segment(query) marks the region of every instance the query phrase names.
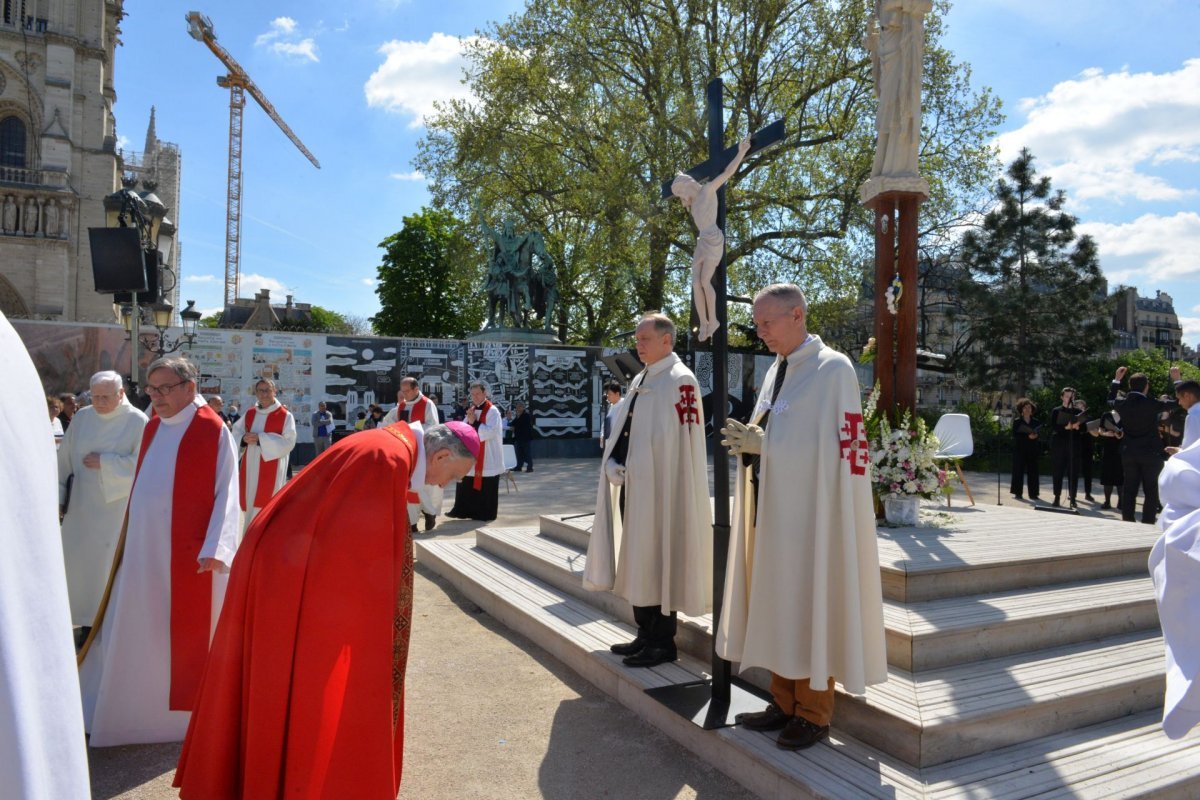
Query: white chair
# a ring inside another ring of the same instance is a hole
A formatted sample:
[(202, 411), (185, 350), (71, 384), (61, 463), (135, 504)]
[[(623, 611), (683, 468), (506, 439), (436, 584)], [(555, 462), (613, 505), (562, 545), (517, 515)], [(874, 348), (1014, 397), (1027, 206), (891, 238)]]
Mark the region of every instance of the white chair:
[(514, 444), (503, 444), (503, 465), (506, 471), (503, 475), (506, 481), (506, 493), (509, 493), (509, 486), (516, 489), (519, 492), (512, 470), (517, 467), (517, 459)]
[[(933, 431), (939, 442), (939, 449), (934, 458), (938, 461), (951, 461), (972, 505), (976, 505), (961, 468), (961, 460), (973, 454), (973, 439), (968, 415), (960, 413), (949, 413), (940, 417)], [(949, 493), (947, 497), (948, 507), (950, 503)]]

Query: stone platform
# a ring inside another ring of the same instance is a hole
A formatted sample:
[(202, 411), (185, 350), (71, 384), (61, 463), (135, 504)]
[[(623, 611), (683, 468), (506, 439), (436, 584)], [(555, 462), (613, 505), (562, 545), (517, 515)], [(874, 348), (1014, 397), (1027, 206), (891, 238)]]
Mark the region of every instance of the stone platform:
[[(1200, 736), (1172, 743), (1159, 731), (1163, 683), (1163, 654), (1146, 559), (1157, 532), (1148, 526), (995, 507), (946, 510), (929, 504), (920, 528), (880, 528), (879, 539), (890, 679), (859, 697), (839, 693), (831, 741), (799, 754), (777, 750), (772, 738), (736, 727), (703, 732), (645, 695), (645, 688), (697, 679), (709, 669), (711, 618), (680, 618), (681, 661), (649, 670), (630, 670), (608, 652), (609, 645), (633, 636), (630, 606), (610, 594), (586, 592), (581, 583), (591, 516), (542, 516), (539, 528), (483, 528), (471, 540), (418, 542), (418, 558), (511, 628), (532, 639), (569, 666), (762, 797), (864, 798), (1200, 797)], [(753, 669), (745, 677), (763, 687), (767, 676)]]

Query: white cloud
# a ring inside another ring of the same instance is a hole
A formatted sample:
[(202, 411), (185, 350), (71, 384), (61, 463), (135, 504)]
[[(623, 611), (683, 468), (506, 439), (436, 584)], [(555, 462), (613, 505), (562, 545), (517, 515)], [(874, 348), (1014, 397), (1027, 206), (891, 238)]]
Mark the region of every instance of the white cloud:
[(1038, 160), (1037, 167), (1075, 200), (1102, 198), (1109, 200), (1174, 201), (1196, 194), (1195, 188), (1173, 184), (1169, 178), (1153, 172), (1157, 169), (1169, 170), (1174, 164), (1200, 162), (1200, 94), (1194, 90), (1200, 83), (1200, 59), (1189, 59), (1178, 71), (1162, 73), (1105, 72), (1096, 68), (1085, 69), (1073, 79), (1058, 83), (1044, 96), (1023, 99), (1017, 106), (1027, 119), (1022, 128), (1000, 135), (997, 140), (1003, 162), (1011, 162), (1022, 147), (1028, 147)]
[(1097, 240), (1102, 265), (1110, 283), (1136, 284), (1194, 277), (1200, 270), (1200, 212), (1182, 211), (1170, 216), (1145, 214), (1128, 223), (1080, 223), (1075, 230), (1081, 234), (1088, 234)]
[(216, 275), (207, 274), (209, 275), (187, 275), (183, 277), (184, 282), (191, 283), (214, 283), (222, 279)]
[(415, 170), (408, 172), (403, 172), (391, 173), (390, 178), (401, 181), (424, 182), (426, 179), (425, 175), (419, 170)]
[(252, 298), (259, 290), (266, 289), (270, 290), (273, 300), (282, 300), (290, 291), (283, 283), (276, 279), (254, 273), (245, 273), (240, 276), (239, 285), (239, 296), (245, 298)]
[(379, 281), (375, 278), (362, 278), (360, 282), (364, 285), (372, 287), (376, 285)]
[(294, 32), (297, 26), (297, 21), (289, 17), (277, 17), (271, 23), (268, 31), (258, 36), (255, 42), (256, 46), (262, 46), (278, 38), (288, 36)]
[(317, 54), (317, 48), (314, 39), (310, 38), (306, 38), (298, 42), (293, 43), (285, 42), (275, 42), (271, 47), (272, 51), (287, 56), (291, 56), (308, 59), (313, 62), (319, 62), (319, 58)]
[(434, 103), (470, 98), (470, 92), (462, 82), (467, 63), (464, 56), (464, 47), (477, 40), (477, 36), (461, 39), (441, 33), (434, 33), (426, 42), (390, 40), (378, 49), (385, 57), (384, 62), (369, 78), (364, 87), (368, 106), (413, 116), (408, 127), (417, 128), (422, 126), (426, 117), (435, 113)]
[[(1182, 330), (1182, 340), (1186, 342), (1190, 340), (1191, 344), (1200, 341), (1200, 317), (1186, 317), (1180, 316), (1179, 320)], [(1200, 311), (1200, 306), (1193, 310)]]
[(319, 62), (318, 50), (314, 37), (302, 37), (297, 32), (298, 23), (290, 17), (278, 17), (271, 22), (269, 30), (256, 38), (255, 42), (256, 46), (265, 47), (272, 52), (287, 58), (294, 58)]

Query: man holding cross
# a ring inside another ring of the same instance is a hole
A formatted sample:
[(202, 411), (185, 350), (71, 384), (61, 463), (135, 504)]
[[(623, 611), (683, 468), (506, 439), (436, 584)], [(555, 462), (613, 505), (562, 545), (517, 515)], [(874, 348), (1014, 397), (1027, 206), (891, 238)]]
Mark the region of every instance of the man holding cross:
[(879, 565), (869, 475), (869, 455), (857, 380), (851, 361), (806, 331), (806, 298), (795, 284), (775, 284), (757, 293), (752, 312), (759, 337), (778, 358), (765, 377), (749, 426), (730, 419), (722, 431), (732, 454), (740, 455), (722, 613), (717, 634), (717, 654), (727, 660), (771, 670), (772, 701), (765, 711), (738, 715), (737, 722), (752, 730), (779, 731), (778, 747), (793, 750), (809, 747), (827, 736), (833, 708), (835, 678), (852, 694), (887, 679)]

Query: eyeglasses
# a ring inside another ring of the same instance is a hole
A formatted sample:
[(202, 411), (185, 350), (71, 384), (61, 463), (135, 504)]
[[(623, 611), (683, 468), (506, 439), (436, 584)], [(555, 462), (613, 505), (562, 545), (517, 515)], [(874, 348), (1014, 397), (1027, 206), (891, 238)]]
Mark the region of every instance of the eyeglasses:
[(159, 386), (148, 385), (144, 387), (144, 392), (147, 396), (156, 397), (161, 397), (166, 395), (176, 388), (188, 382), (189, 381), (181, 381), (176, 383)]

